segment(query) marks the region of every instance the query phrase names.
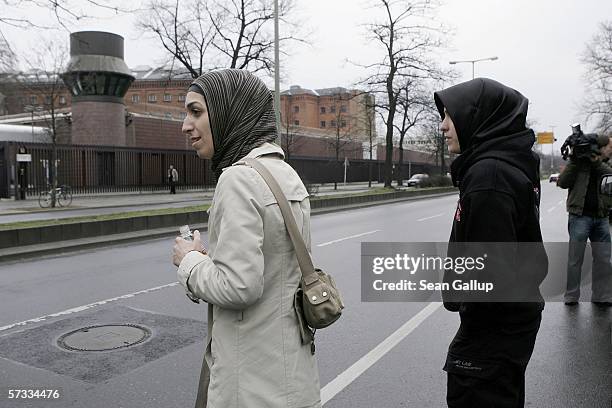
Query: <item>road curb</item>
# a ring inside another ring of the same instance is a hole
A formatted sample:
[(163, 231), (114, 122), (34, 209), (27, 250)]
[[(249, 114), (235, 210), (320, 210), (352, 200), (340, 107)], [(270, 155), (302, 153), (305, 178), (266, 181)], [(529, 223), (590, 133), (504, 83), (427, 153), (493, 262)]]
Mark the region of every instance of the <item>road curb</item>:
[[(4, 239), (5, 246), (0, 248), (0, 262), (8, 262), (32, 258), (37, 256), (58, 255), (90, 248), (140, 241), (144, 238), (149, 239), (177, 236), (178, 226), (188, 224), (194, 229), (207, 230), (208, 213), (204, 211), (130, 218), (119, 220), (110, 220), (115, 224), (114, 231), (120, 230), (121, 232), (109, 233), (113, 227), (98, 225), (94, 227), (89, 223), (78, 223), (18, 230), (0, 231), (0, 233), (10, 232), (0, 236), (0, 240)], [(311, 212), (313, 216), (374, 206), (419, 200), (457, 194), (457, 190), (445, 188), (434, 192), (428, 190), (418, 194), (401, 194), (405, 192), (388, 193), (380, 196), (391, 195), (395, 198), (372, 200), (373, 194), (370, 201), (363, 199), (357, 200), (353, 197), (335, 198), (334, 203), (344, 202), (344, 205), (321, 205), (325, 200), (312, 200), (311, 205)], [(11, 231), (15, 234), (12, 239), (22, 239), (26, 242), (36, 240), (36, 234), (43, 234), (48, 237), (54, 233), (61, 233), (74, 239), (57, 240), (19, 245), (6, 246), (6, 240)], [(96, 235), (84, 236), (74, 238), (78, 231), (92, 233), (91, 228), (95, 228)], [(35, 231), (22, 232), (26, 230), (39, 230)], [(104, 223), (103, 220), (96, 223)]]

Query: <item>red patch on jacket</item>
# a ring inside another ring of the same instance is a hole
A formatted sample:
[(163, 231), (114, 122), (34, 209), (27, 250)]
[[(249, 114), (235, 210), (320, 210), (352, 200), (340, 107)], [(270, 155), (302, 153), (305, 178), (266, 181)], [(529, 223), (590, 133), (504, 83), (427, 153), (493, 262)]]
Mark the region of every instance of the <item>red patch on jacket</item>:
[(455, 221), (460, 222), (461, 220), (461, 212), (462, 210), (460, 202), (458, 202), (456, 210), (454, 217)]

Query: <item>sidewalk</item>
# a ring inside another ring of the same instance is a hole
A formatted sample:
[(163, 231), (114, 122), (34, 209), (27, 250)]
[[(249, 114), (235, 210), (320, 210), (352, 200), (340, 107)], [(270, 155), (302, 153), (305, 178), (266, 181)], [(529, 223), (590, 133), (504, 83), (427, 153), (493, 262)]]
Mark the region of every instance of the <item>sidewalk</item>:
[[(32, 197), (26, 200), (0, 199), (0, 223), (44, 219), (63, 218), (84, 215), (95, 215), (134, 210), (166, 208), (176, 208), (192, 206), (209, 203), (214, 193), (214, 189), (203, 189), (198, 191), (193, 190), (184, 192), (178, 191), (174, 196), (165, 191), (134, 193), (105, 193), (96, 195), (80, 196), (74, 196), (72, 204), (68, 207), (60, 207), (52, 209), (44, 209), (40, 207), (36, 198)], [(356, 193), (368, 191), (368, 182), (358, 182), (356, 183), (338, 184), (338, 189), (334, 190), (334, 184), (327, 184), (320, 186), (314, 196), (324, 196), (336, 194)], [(372, 188), (381, 188), (385, 184), (372, 182)]]
[[(135, 241), (143, 241), (143, 231), (148, 239), (177, 236), (177, 225), (189, 224), (192, 228), (204, 231), (208, 228), (205, 215), (189, 218), (192, 213), (155, 215), (117, 220), (110, 220), (87, 222), (88, 226), (82, 230), (80, 223), (57, 226), (45, 226), (22, 229), (0, 231), (2, 245), (0, 249), (0, 263), (16, 261), (34, 256), (49, 255), (53, 256), (78, 250), (108, 245), (123, 244)], [(374, 206), (442, 197), (449, 195), (456, 195), (457, 191), (451, 187), (443, 187), (438, 189), (407, 192), (396, 192), (382, 195), (378, 194), (337, 197), (330, 197), (331, 199), (314, 201), (311, 213), (312, 216), (340, 211), (351, 210)], [(345, 188), (339, 191), (340, 194), (358, 190)], [(333, 195), (332, 191), (324, 191), (324, 195)]]

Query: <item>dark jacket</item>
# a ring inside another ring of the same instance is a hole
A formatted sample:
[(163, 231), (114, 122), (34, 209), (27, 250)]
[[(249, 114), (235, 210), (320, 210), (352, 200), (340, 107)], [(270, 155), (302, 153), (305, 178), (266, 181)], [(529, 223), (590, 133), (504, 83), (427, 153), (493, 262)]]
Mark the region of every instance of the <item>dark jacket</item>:
[[(559, 176), (556, 184), (563, 189), (569, 189), (566, 205), (567, 213), (583, 216), (583, 210), (588, 187), (591, 175), (591, 168), (595, 166), (595, 172), (599, 178), (605, 174), (612, 174), (612, 168), (600, 161), (592, 162), (581, 160), (569, 162)], [(598, 205), (597, 216), (601, 218), (608, 217), (608, 207), (611, 201), (598, 193)]]
[(444, 302), (447, 309), (460, 312), (462, 318), (507, 320), (529, 318), (539, 314), (544, 306), (538, 289), (547, 272), (548, 260), (543, 246), (539, 220), (539, 158), (531, 149), (535, 139), (533, 131), (524, 127), (528, 102), (520, 93), (494, 81), (480, 78), (435, 93), (436, 104), (443, 117), (445, 107), (457, 130), (461, 153), (451, 165), (451, 174), (455, 185), (459, 187), (460, 194), (449, 242), (449, 252), (454, 242), (530, 243), (521, 247), (511, 246), (513, 253), (508, 252), (508, 246), (499, 245), (499, 254), (489, 254), (489, 262), (498, 262), (493, 268), (499, 281), (510, 286), (520, 281), (521, 291), (537, 302), (501, 303)]

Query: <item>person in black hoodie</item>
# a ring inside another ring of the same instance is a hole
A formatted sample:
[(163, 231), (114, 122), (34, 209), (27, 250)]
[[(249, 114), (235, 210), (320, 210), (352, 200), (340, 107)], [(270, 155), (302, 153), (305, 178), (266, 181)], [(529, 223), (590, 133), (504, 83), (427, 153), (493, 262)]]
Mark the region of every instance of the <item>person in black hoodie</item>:
[[(443, 294), (444, 306), (451, 311), (458, 311), (461, 319), (460, 328), (450, 345), (444, 370), (448, 372), (447, 401), (449, 407), (478, 407), (515, 408), (524, 406), (525, 392), (525, 371), (534, 347), (544, 305), (538, 288), (547, 273), (548, 261), (543, 245), (539, 222), (539, 158), (531, 149), (535, 139), (534, 132), (526, 127), (528, 100), (517, 91), (490, 79), (478, 78), (434, 93), (435, 102), (443, 121), (440, 129), (444, 132), (450, 153), (460, 153), (451, 165), (451, 174), (454, 185), (459, 187), (460, 193), (449, 242), (449, 255), (454, 244), (470, 242), (486, 243), (488, 252), (487, 271), (493, 271), (497, 294), (504, 293), (507, 297), (486, 299), (482, 302), (465, 299), (449, 298)], [(451, 280), (455, 271), (447, 270), (444, 279)]]

